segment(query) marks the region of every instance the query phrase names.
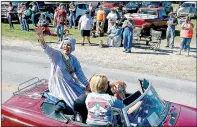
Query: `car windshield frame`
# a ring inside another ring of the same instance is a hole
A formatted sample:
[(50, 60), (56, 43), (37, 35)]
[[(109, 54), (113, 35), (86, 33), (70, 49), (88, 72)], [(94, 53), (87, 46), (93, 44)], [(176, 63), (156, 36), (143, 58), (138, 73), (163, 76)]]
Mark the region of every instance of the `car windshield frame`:
[[(156, 10), (148, 9), (140, 9), (139, 14), (144, 14), (153, 15), (157, 15), (157, 14)], [(142, 11), (147, 12), (155, 12), (155, 14), (151, 13), (153, 14), (147, 13), (141, 13)]]
[[(150, 126), (154, 125), (152, 126), (157, 126), (162, 124), (168, 113), (170, 108), (170, 103), (160, 98), (159, 96), (152, 85), (150, 83), (148, 87), (142, 95), (133, 102), (127, 106), (122, 109), (123, 113), (126, 123), (127, 126), (139, 126), (138, 124), (134, 124), (131, 122), (130, 122), (128, 114), (128, 110), (142, 100), (143, 100), (142, 103), (139, 108), (135, 109), (134, 112), (130, 113), (130, 115), (133, 114), (137, 116), (138, 116), (137, 119), (139, 116), (138, 117), (139, 114), (138, 115), (140, 107), (141, 109), (140, 113), (142, 111), (144, 111), (142, 106), (142, 108), (141, 108), (142, 104), (144, 106), (143, 102), (146, 98), (148, 96), (152, 96), (152, 94), (155, 98), (154, 99), (155, 102), (157, 102), (157, 105), (155, 106), (151, 105), (155, 108), (150, 109), (153, 110), (155, 110), (150, 114), (149, 112), (148, 115), (144, 117), (149, 123), (150, 124), (153, 124)], [(159, 113), (154, 111), (156, 110), (158, 111), (158, 107), (157, 106), (161, 106), (159, 108), (161, 108), (163, 109), (159, 112), (160, 114), (158, 117), (157, 113)], [(148, 125), (143, 125), (143, 121), (140, 125), (141, 126), (146, 126)], [(157, 118), (157, 124), (154, 120)], [(149, 122), (153, 121), (155, 122), (151, 123)], [(149, 99), (153, 99), (153, 98), (149, 97), (151, 98), (148, 98)], [(142, 118), (143, 120), (143, 117)]]
[(183, 7), (195, 7), (195, 4), (193, 3), (184, 3), (180, 6)]
[(127, 6), (139, 6), (140, 3), (136, 1), (132, 1), (134, 2), (130, 2), (125, 5)]

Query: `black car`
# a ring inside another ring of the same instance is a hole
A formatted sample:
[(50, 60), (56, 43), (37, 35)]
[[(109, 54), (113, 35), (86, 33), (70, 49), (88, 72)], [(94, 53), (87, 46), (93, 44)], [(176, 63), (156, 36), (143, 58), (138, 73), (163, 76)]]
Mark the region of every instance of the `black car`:
[(131, 2), (128, 2), (123, 8), (123, 13), (137, 13), (138, 10), (141, 6), (141, 2), (135, 1)]
[[(1, 18), (2, 22), (7, 22), (7, 17), (8, 9), (7, 11), (9, 3), (8, 1), (6, 2), (2, 1), (1, 4)], [(12, 15), (12, 20), (18, 20), (17, 10), (18, 4), (22, 3), (22, 1), (12, 1), (13, 9), (14, 13)]]

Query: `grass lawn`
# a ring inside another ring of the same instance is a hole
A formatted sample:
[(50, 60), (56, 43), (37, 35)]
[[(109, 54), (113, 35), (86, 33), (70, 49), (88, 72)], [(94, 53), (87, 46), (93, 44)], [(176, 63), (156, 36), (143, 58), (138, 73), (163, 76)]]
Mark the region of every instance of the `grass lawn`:
[[(2, 39), (9, 39), (13, 40), (14, 39), (28, 41), (35, 42), (33, 41), (37, 42), (37, 39), (34, 31), (34, 27), (31, 23), (29, 26), (30, 26), (30, 30), (29, 32), (25, 31), (22, 31), (20, 28), (20, 24), (14, 24), (14, 28), (15, 28), (14, 30), (10, 30), (9, 25), (8, 23), (2, 23)], [(70, 35), (74, 37), (78, 42), (81, 42), (82, 40), (81, 34), (79, 30), (77, 29), (69, 29), (70, 31)], [(91, 38), (91, 42), (98, 43), (101, 41), (99, 40), (106, 40), (107, 38), (107, 36), (103, 36), (105, 37)], [(57, 42), (58, 38), (56, 37), (50, 36), (46, 36), (46, 40), (52, 42)], [(54, 31), (55, 31), (54, 27), (49, 27)]]
[[(34, 32), (34, 28), (32, 24), (30, 24), (30, 30), (29, 32), (25, 31), (21, 31), (20, 28), (20, 24), (15, 23), (14, 25), (15, 29), (14, 30), (10, 30), (9, 28), (9, 24), (7, 23), (2, 23), (2, 39), (12, 39), (22, 40), (26, 41), (37, 42), (37, 40), (36, 36)], [(77, 41), (79, 44), (82, 40), (82, 38), (79, 30), (75, 29), (70, 29), (70, 33)], [(101, 41), (99, 40), (103, 40), (104, 44), (107, 40), (107, 36), (103, 36), (105, 37), (91, 38), (91, 42), (98, 43)], [(177, 35), (175, 39), (175, 43), (180, 43), (179, 30), (180, 32), (180, 26), (179, 23), (176, 27), (177, 32), (176, 36)], [(58, 38), (57, 37), (47, 36), (45, 37), (47, 42), (57, 42)], [(196, 33), (196, 25), (197, 21), (193, 19), (192, 22), (194, 25), (194, 36)], [(172, 5), (174, 9), (178, 8), (178, 4), (174, 4)], [(192, 42), (191, 44), (195, 44), (195, 37), (193, 37)], [(54, 27), (49, 27), (54, 31), (55, 31)], [(165, 40), (161, 40), (165, 42), (166, 44)]]

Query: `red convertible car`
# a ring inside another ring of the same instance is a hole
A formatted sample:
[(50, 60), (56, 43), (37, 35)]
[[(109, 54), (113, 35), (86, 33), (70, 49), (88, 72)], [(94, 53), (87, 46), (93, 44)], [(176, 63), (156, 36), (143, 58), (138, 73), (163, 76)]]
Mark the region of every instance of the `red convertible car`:
[[(68, 114), (63, 111), (57, 111), (56, 104), (62, 101), (52, 99), (47, 87), (47, 80), (44, 79), (40, 80), (38, 78), (34, 78), (24, 83), (19, 85), (18, 91), (14, 92), (14, 95), (7, 101), (2, 105), (2, 116), (1, 120), (2, 122), (2, 126), (89, 126), (76, 120), (74, 114)], [(112, 109), (112, 120), (111, 122), (112, 126), (196, 126), (196, 115), (197, 109), (190, 107), (174, 103), (164, 100), (160, 98), (155, 90), (148, 80), (144, 79), (145, 80), (140, 80), (141, 89), (130, 95), (123, 101), (126, 106), (122, 109)]]

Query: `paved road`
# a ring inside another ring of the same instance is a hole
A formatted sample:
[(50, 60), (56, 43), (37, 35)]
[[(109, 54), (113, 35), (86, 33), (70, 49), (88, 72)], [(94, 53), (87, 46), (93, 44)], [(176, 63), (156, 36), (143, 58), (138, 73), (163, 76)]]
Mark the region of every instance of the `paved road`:
[[(12, 47), (3, 47), (2, 54), (2, 102), (4, 102), (12, 96), (12, 92), (17, 89), (17, 85), (29, 79), (34, 77), (45, 78), (49, 78), (50, 68), (50, 61), (47, 55), (42, 52), (41, 50), (37, 50), (23, 49)], [(109, 77), (110, 81), (121, 80), (127, 82), (127, 90), (131, 92), (135, 92), (136, 90), (141, 88), (138, 82), (139, 77), (141, 79), (145, 78), (149, 80), (153, 85), (158, 93), (159, 93), (161, 97), (167, 100), (183, 104), (194, 107), (196, 107), (196, 83), (194, 82), (175, 79), (171, 78), (152, 76), (150, 75), (137, 73), (118, 70), (98, 67), (97, 65), (88, 65), (84, 63), (81, 63), (84, 71), (88, 78), (96, 73), (105, 74)]]

